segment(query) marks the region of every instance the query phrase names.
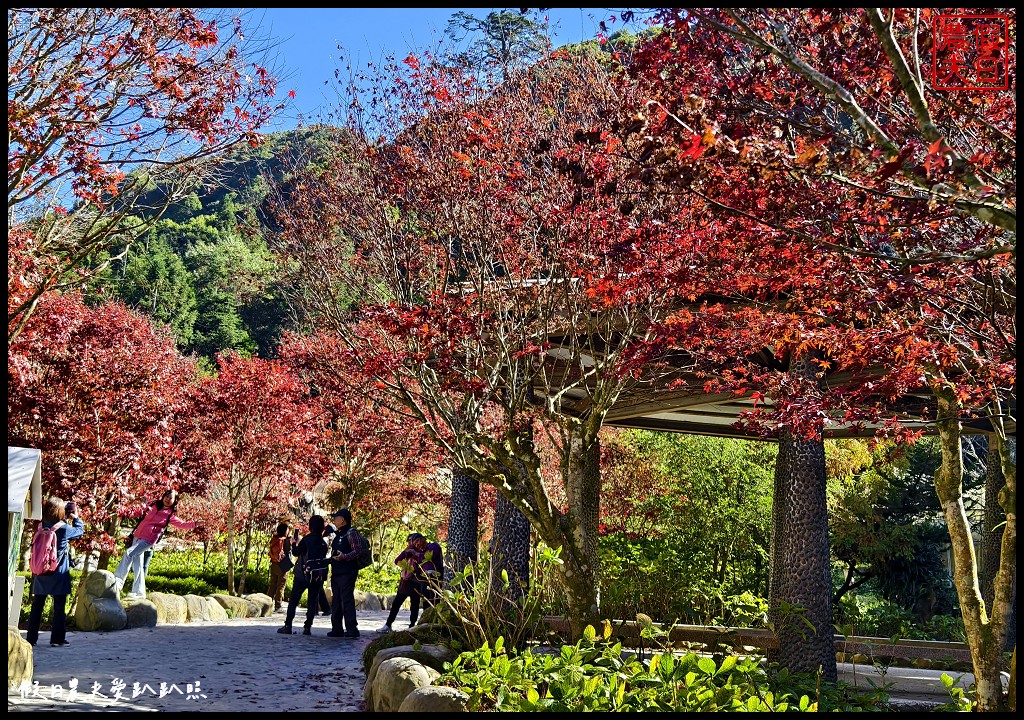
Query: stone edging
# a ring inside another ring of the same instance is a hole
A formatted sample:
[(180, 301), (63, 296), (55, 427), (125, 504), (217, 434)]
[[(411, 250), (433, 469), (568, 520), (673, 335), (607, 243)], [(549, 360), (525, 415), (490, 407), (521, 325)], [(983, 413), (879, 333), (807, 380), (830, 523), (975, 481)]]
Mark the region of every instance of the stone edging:
[(465, 706), (470, 697), (458, 689), (431, 684), (441, 675), (438, 668), (455, 657), (454, 651), (442, 645), (402, 645), (381, 649), (375, 654), (364, 685), (364, 699), (367, 712), (466, 712)]

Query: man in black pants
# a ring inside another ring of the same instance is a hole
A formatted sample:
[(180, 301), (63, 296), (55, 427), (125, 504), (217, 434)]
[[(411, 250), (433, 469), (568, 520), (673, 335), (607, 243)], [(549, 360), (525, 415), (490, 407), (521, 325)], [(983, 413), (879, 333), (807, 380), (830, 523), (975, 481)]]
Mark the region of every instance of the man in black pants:
[(351, 513), (346, 507), (333, 513), (333, 522), (336, 528), (336, 534), (331, 545), (331, 587), (332, 591), (331, 612), (332, 630), (326, 634), (331, 637), (359, 637), (354, 597), (354, 591), (358, 570), (355, 565), (354, 560), (357, 554), (348, 539), (348, 532), (351, 527)]

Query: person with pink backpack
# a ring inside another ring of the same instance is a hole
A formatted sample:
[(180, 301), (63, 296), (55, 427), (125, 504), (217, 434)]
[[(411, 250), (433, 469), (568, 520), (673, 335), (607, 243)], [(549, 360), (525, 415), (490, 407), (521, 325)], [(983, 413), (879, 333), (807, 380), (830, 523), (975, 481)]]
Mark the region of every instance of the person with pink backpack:
[(64, 647), (70, 644), (66, 638), (66, 610), (68, 597), (72, 590), (69, 556), (69, 541), (84, 534), (84, 525), (77, 515), (76, 504), (54, 497), (49, 497), (43, 507), (40, 525), (34, 538), (30, 566), (33, 571), (31, 607), (27, 627), (26, 640), (34, 647), (37, 642), (44, 608), (47, 597), (52, 596), (53, 600), (50, 640), (51, 647)]

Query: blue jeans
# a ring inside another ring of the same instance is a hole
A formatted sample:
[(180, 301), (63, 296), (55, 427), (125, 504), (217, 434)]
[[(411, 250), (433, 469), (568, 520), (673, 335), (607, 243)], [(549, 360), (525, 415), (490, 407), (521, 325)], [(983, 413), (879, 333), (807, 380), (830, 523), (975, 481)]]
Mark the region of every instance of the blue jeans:
[(118, 592), (124, 584), (130, 571), (134, 574), (131, 594), (144, 598), (146, 594), (145, 577), (149, 564), (145, 562), (147, 552), (153, 545), (141, 539), (136, 539), (132, 546), (123, 555), (115, 571), (114, 575), (118, 582)]

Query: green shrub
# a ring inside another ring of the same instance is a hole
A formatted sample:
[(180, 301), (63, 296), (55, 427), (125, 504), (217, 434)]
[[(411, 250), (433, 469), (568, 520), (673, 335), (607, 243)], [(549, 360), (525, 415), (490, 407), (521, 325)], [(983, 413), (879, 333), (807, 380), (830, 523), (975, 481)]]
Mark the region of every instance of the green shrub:
[[(154, 553), (147, 576), (147, 589), (178, 593), (175, 588), (203, 588), (201, 595), (228, 592), (227, 553), (220, 552), (207, 554), (205, 562), (202, 553), (196, 550), (180, 551), (162, 549)], [(266, 593), (269, 587), (269, 568), (265, 560), (252, 555), (246, 576), (244, 590), (245, 594), (260, 592)], [(237, 563), (234, 576), (236, 592), (239, 588), (242, 574), (242, 565)]]
[(842, 626), (846, 634), (891, 638), (936, 640), (958, 642), (966, 642), (966, 636), (961, 616), (937, 615), (924, 624), (920, 624), (913, 613), (897, 604), (874, 594), (846, 594), (842, 599), (842, 617), (846, 618)]
[[(642, 612), (661, 622), (677, 621), (692, 624), (705, 624), (718, 614), (719, 605), (714, 601), (719, 589), (703, 577), (695, 577), (692, 569), (685, 561), (689, 554), (679, 547), (673, 537), (630, 538), (622, 534), (601, 537), (599, 548), (602, 565), (601, 598), (602, 612), (609, 618), (628, 618)], [(672, 578), (671, 592), (666, 592), (666, 578)]]
[[(227, 562), (226, 553), (220, 552), (210, 553), (204, 562), (202, 554), (197, 551), (185, 551), (159, 550), (153, 556), (147, 578), (147, 587), (161, 590), (165, 587), (175, 587), (180, 579), (203, 583), (210, 588), (209, 593), (227, 593)], [(392, 564), (377, 563), (359, 572), (357, 587), (361, 590), (384, 594), (394, 593), (400, 578), (400, 571)], [(269, 589), (269, 566), (265, 557), (259, 558), (252, 556), (246, 578), (244, 593), (267, 593)], [(242, 566), (238, 564), (235, 570), (236, 590), (240, 582)], [(287, 577), (285, 597), (290, 593), (293, 574), (289, 572)]]
[(460, 655), (434, 684), (456, 687), (469, 695), (467, 710), (513, 712), (655, 711), (694, 712), (733, 711), (844, 711), (881, 710), (888, 697), (879, 691), (864, 693), (843, 684), (821, 688), (817, 675), (795, 675), (783, 672), (771, 677), (757, 658), (730, 656), (705, 657), (692, 654), (677, 656), (669, 652), (655, 653), (647, 663), (611, 640), (611, 624), (605, 623), (602, 637), (590, 626), (577, 644), (563, 646), (556, 654), (530, 650), (506, 652), (503, 639)]
[(927, 622), (923, 631), (925, 637), (920, 639), (929, 639), (952, 642), (968, 642), (962, 616), (936, 615)]
[(146, 582), (148, 592), (162, 592), (180, 595), (193, 594), (203, 596), (211, 595), (219, 592), (223, 592), (201, 578), (181, 577), (167, 577), (159, 575), (147, 575)]
[(357, 579), (357, 589), (367, 592), (387, 595), (395, 593), (401, 576), (400, 570), (392, 563), (375, 562), (367, 568), (360, 570)]
[(428, 620), (442, 627), (445, 634), (452, 638), (451, 646), (457, 649), (482, 647), (503, 637), (512, 647), (520, 648), (540, 631), (544, 608), (542, 601), (553, 567), (561, 563), (559, 551), (540, 546), (534, 553), (534, 579), (525, 587), (512, 581), (506, 571), (502, 570), (500, 578), (493, 580), (490, 559), (485, 556), (476, 563), (470, 563), (453, 577), (448, 585), (436, 585), (437, 600)]
[[(641, 612), (660, 622), (677, 622), (702, 625), (746, 625), (739, 617), (757, 613), (753, 606), (743, 610), (742, 605), (752, 606), (756, 596), (741, 582), (738, 576), (731, 575), (721, 582), (711, 579), (711, 575), (700, 570), (703, 566), (694, 562), (695, 550), (687, 546), (686, 537), (670, 533), (664, 536), (636, 538), (619, 533), (600, 537), (599, 549), (602, 565), (602, 577), (600, 590), (602, 614), (606, 617), (619, 619), (632, 617)], [(751, 616), (757, 623), (749, 626), (764, 627), (764, 620)], [(564, 608), (554, 608), (554, 614), (564, 614)]]

